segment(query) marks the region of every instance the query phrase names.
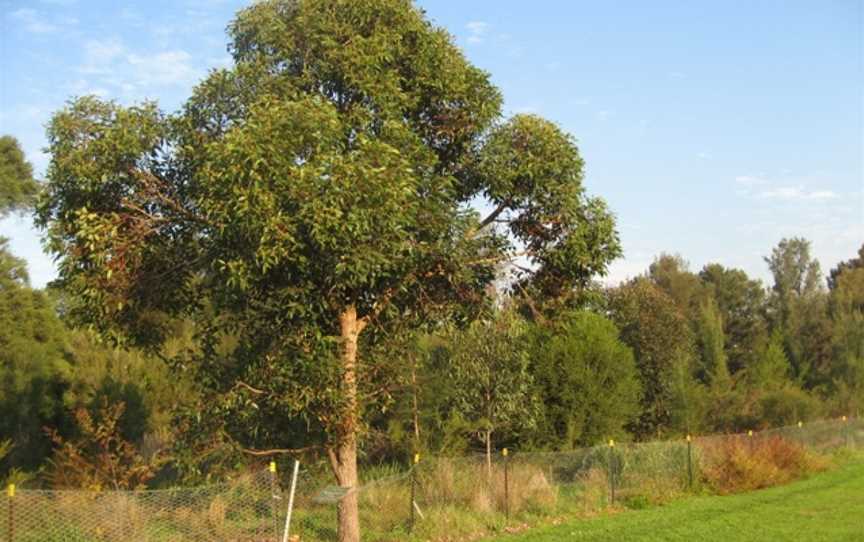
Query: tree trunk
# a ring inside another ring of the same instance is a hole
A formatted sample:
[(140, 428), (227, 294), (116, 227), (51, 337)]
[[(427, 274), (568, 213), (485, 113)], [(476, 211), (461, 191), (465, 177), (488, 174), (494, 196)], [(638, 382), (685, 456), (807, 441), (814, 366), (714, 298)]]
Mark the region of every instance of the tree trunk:
[(414, 435), (415, 441), (415, 451), (420, 450), (420, 432), (419, 413), (418, 398), (417, 377), (416, 373), (417, 369), (417, 363), (416, 356), (412, 356), (412, 376), (413, 414)]
[(349, 491), (338, 505), (338, 542), (360, 542), (360, 532), (357, 489), (358, 483), (357, 459), (358, 400), (357, 395), (357, 355), (359, 334), (365, 326), (365, 321), (358, 320), (356, 309), (353, 305), (346, 308), (339, 316), (341, 337), (343, 342), (341, 355), (343, 367), (342, 385), (346, 403), (345, 418), (340, 441), (330, 453), (331, 462), (339, 485)]

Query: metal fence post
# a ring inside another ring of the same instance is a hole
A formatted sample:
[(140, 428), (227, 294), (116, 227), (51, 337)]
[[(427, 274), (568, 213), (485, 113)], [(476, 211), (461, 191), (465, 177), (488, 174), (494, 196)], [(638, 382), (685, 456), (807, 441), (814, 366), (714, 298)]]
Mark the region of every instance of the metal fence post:
[(509, 519), (509, 464), (508, 449), (504, 448), (502, 453), (504, 458), (504, 499), (505, 519)]
[(692, 453), (692, 440), (691, 435), (688, 434), (686, 437), (687, 447), (687, 456), (688, 478), (688, 488), (692, 489), (693, 483), (693, 476)]
[(8, 521), (7, 528), (8, 542), (14, 542), (15, 537), (14, 533), (15, 529), (14, 516), (14, 507), (16, 488), (15, 484), (9, 484), (7, 489), (8, 507)]
[(614, 455), (614, 448), (615, 444), (614, 440), (609, 439), (609, 472), (610, 494), (610, 503), (614, 505), (615, 499), (615, 484)]

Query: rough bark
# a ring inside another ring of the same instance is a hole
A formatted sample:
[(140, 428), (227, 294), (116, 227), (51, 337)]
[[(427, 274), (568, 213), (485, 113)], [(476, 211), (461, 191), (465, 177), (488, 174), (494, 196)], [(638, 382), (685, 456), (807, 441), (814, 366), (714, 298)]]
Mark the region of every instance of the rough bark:
[(344, 423), (340, 440), (330, 453), (332, 466), (340, 487), (346, 488), (348, 492), (338, 505), (338, 542), (360, 542), (360, 532), (357, 487), (358, 483), (357, 456), (358, 401), (357, 394), (357, 355), (359, 334), (365, 326), (365, 321), (357, 318), (356, 308), (350, 305), (339, 315), (342, 344), (341, 356), (343, 367), (342, 384), (346, 402), (346, 409)]

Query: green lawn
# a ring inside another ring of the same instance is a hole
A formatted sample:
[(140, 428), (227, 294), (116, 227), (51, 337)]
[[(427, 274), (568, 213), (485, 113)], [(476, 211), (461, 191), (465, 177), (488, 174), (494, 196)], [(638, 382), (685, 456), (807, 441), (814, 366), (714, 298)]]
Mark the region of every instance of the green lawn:
[(617, 542), (660, 541), (720, 541), (724, 542), (747, 541), (864, 541), (864, 460), (859, 459), (840, 468), (788, 485), (740, 495), (720, 497), (695, 497), (651, 509), (627, 511), (614, 515), (579, 520), (553, 527), (538, 528), (526, 534), (501, 536), (488, 542), (613, 541)]

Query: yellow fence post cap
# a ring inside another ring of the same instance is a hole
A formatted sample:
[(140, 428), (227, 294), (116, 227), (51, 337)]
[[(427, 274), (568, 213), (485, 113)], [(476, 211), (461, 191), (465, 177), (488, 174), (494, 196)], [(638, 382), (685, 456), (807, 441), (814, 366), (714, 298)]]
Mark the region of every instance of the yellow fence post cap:
[(502, 455), (505, 457), (509, 456), (508, 455), (508, 449), (506, 448), (504, 448), (502, 452)]
[(846, 422), (847, 420), (847, 416), (843, 415), (845, 416), (842, 416), (842, 421)]
[(611, 439), (609, 441), (609, 447), (614, 447), (615, 445), (615, 441)]
[(748, 436), (751, 437), (753, 436), (753, 430), (748, 430)]
[(689, 434), (686, 435), (686, 440), (687, 442), (691, 442), (691, 435)]
[(16, 488), (15, 484), (9, 484), (7, 490), (8, 495), (10, 498), (15, 496)]
[(276, 463), (275, 461), (271, 461), (269, 465), (269, 470), (271, 473), (275, 473), (277, 472), (277, 468)]
[(417, 464), (420, 462), (420, 454), (418, 453), (417, 452), (414, 456), (414, 463)]
[(801, 421), (798, 422), (798, 427), (801, 428), (799, 427), (803, 427), (803, 422)]

